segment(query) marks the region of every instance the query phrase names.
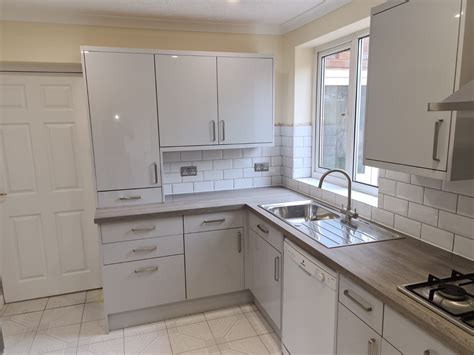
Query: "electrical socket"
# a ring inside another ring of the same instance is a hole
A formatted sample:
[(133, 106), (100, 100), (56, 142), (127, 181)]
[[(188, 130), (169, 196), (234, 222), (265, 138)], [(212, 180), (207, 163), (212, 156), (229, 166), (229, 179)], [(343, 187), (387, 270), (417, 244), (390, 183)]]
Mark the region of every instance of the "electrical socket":
[(181, 176), (196, 176), (197, 174), (197, 167), (195, 166), (184, 166), (182, 167), (181, 168)]
[(265, 172), (269, 171), (269, 163), (255, 163), (254, 166), (254, 171), (257, 172)]

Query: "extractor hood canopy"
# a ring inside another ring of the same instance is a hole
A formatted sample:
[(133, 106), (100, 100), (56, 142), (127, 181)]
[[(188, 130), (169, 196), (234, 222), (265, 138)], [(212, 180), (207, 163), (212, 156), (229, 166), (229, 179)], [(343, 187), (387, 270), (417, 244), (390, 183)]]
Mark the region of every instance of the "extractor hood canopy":
[(442, 101), (428, 104), (428, 111), (474, 111), (474, 80), (471, 80), (466, 84)]

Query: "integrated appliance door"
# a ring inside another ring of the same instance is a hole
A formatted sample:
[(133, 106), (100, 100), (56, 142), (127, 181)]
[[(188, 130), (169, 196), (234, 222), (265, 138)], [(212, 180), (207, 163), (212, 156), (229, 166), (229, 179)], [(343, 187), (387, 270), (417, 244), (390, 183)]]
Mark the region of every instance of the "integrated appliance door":
[(302, 354), (324, 355), (335, 354), (337, 299), (336, 295), (337, 283), (336, 273), (310, 257), (300, 249), (285, 240), (284, 251), (284, 272), (282, 338), (285, 346), (291, 355)]

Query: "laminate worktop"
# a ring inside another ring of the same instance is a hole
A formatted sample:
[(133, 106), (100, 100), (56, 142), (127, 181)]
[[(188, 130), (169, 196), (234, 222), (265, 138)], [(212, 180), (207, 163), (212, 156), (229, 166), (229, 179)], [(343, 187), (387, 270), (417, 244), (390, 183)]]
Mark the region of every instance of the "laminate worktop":
[(160, 215), (187, 214), (209, 212), (224, 208), (229, 209), (246, 207), (273, 223), (283, 232), (286, 237), (325, 264), (350, 278), (385, 303), (436, 337), (463, 354), (474, 354), (474, 337), (421, 304), (397, 290), (398, 285), (422, 281), (426, 279), (429, 273), (444, 277), (449, 276), (452, 269), (465, 273), (474, 272), (474, 262), (430, 245), (410, 237), (386, 241), (348, 246), (329, 249), (257, 206), (263, 204), (304, 200), (311, 198), (283, 187), (268, 187), (251, 189), (214, 192), (175, 196), (167, 199), (164, 204), (153, 204), (137, 206), (106, 208), (97, 209), (94, 223), (106, 223), (140, 217), (150, 217)]

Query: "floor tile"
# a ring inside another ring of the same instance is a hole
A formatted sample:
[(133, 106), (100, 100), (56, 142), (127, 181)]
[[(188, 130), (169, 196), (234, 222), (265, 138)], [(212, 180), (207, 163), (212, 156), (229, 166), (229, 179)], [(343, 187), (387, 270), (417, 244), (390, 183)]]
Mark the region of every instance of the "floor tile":
[(50, 297), (46, 306), (46, 309), (48, 309), (69, 306), (74, 305), (81, 304), (85, 303), (86, 296), (86, 292), (77, 292), (79, 293), (74, 293)]
[(108, 331), (106, 320), (97, 320), (99, 321), (94, 321), (82, 323), (81, 326), (79, 340), (79, 346), (100, 342), (103, 342), (115, 339), (123, 338), (124, 334), (123, 329), (118, 330)]
[(164, 321), (160, 321), (162, 322), (158, 322), (147, 324), (126, 328), (124, 330), (124, 336), (126, 337), (149, 333), (167, 329), (166, 328), (166, 325)]
[(255, 330), (258, 335), (266, 334), (269, 333), (274, 332), (272, 328), (269, 324), (263, 317), (260, 312), (248, 312), (250, 313), (245, 313), (245, 315)]
[(82, 322), (86, 322), (105, 319), (106, 318), (105, 313), (104, 307), (104, 303), (100, 302), (96, 302), (94, 303), (86, 303), (84, 309), (84, 313), (83, 315)]
[(269, 334), (264, 334), (259, 336), (260, 340), (262, 341), (269, 352), (273, 355), (278, 355), (282, 354), (281, 346), (281, 342), (276, 333), (267, 333)]
[(144, 333), (135, 336), (129, 337), (125, 337), (125, 352), (127, 355), (144, 354), (172, 354), (171, 346), (169, 341), (168, 334), (166, 330), (159, 330), (154, 332)]
[(206, 321), (205, 317), (203, 313), (198, 313), (196, 314), (182, 317), (166, 320), (165, 322), (168, 329), (189, 324), (191, 324)]
[(26, 301), (17, 302), (8, 304), (6, 304), (2, 316), (7, 316), (26, 313), (44, 310), (48, 301), (47, 297), (46, 298), (38, 299)]
[(179, 355), (217, 355), (221, 354), (219, 349), (218, 346), (211, 346), (213, 347), (208, 347), (200, 349), (193, 350), (185, 352), (179, 353)]
[(124, 354), (124, 339), (115, 339), (108, 341), (79, 346), (77, 350), (77, 355), (117, 355)]
[(32, 344), (35, 337), (36, 332), (30, 332), (28, 333), (24, 333), (16, 335), (11, 335), (9, 336), (4, 334), (5, 349), (3, 354), (5, 355), (22, 354), (20, 355), (28, 354), (30, 348)]
[(97, 290), (93, 290), (87, 291), (86, 299), (86, 303), (101, 302), (103, 302), (104, 301), (103, 296), (103, 290), (101, 289), (95, 289)]
[(168, 329), (169, 338), (171, 343), (172, 349), (174, 353), (179, 353), (217, 345), (206, 321), (197, 323), (180, 326)]
[(218, 345), (222, 355), (244, 354), (260, 355), (269, 354), (269, 353), (262, 341), (257, 337), (251, 337), (253, 338), (248, 338), (234, 341), (227, 343)]
[(52, 328), (71, 325), (76, 324), (80, 324), (83, 312), (84, 305), (77, 305), (73, 306), (70, 306), (45, 310), (38, 329), (43, 329)]
[(37, 311), (39, 312), (34, 312), (15, 315), (7, 317), (0, 318), (0, 324), (1, 324), (4, 336), (21, 334), (23, 333), (36, 332), (43, 313), (42, 311)]
[(238, 314), (233, 316), (228, 317), (209, 320), (208, 322), (212, 332), (218, 344), (224, 343), (240, 339), (256, 336), (257, 334), (247, 318), (242, 314)]
[(61, 326), (54, 328), (50, 328), (38, 331), (32, 345), (30, 353), (34, 354), (40, 354), (47, 352), (63, 350), (71, 348), (75, 348), (77, 345), (79, 336), (80, 324), (74, 324), (76, 325)]
[(240, 307), (243, 313), (251, 312), (255, 311), (259, 311), (258, 310), (255, 304), (253, 303), (250, 304), (242, 305)]
[(241, 314), (242, 312), (241, 308), (238, 306), (236, 307), (226, 308), (208, 312), (203, 313), (208, 321), (209, 320), (226, 317), (238, 314)]

